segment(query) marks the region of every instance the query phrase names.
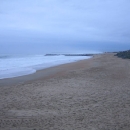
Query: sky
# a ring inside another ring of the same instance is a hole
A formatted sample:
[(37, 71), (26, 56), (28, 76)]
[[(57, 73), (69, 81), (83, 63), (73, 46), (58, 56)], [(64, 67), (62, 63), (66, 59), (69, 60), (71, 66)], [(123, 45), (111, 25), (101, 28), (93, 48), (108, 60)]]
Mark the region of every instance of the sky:
[(19, 53), (46, 53), (69, 52), (67, 53), (76, 52), (94, 52), (115, 51), (126, 50), (130, 49), (130, 0), (69, 0), (0, 0), (0, 54)]

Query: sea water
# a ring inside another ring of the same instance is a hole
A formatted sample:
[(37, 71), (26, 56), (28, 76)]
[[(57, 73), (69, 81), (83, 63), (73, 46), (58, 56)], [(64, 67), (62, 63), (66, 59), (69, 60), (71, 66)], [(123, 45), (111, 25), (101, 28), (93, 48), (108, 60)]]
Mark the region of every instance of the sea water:
[(54, 66), (66, 63), (73, 62), (80, 60), (87, 59), (91, 57), (89, 56), (66, 56), (62, 55), (54, 56), (36, 55), (28, 55), (24, 56), (0, 56), (0, 79), (11, 78), (26, 75), (34, 73), (38, 70)]

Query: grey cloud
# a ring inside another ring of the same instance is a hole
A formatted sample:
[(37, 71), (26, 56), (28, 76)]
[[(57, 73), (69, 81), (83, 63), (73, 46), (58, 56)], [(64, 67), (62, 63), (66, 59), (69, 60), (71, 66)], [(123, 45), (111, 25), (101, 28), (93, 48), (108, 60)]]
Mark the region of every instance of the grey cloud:
[[(61, 44), (66, 44), (66, 46), (72, 46), (64, 41), (67, 40), (69, 44), (73, 41), (73, 45), (77, 46), (74, 42), (78, 42), (80, 47), (82, 40), (86, 47), (88, 41), (94, 42), (93, 43), (98, 46), (100, 41), (100, 46), (102, 45), (107, 47), (108, 44), (111, 45), (118, 43), (121, 47), (123, 42), (127, 47), (130, 43), (130, 36), (129, 38), (130, 30), (130, 19), (129, 15), (130, 9), (130, 0), (92, 0), (94, 1), (86, 0), (43, 0), (36, 0), (38, 1), (32, 0), (23, 1), (13, 0), (0, 0), (0, 36), (1, 42), (11, 42), (11, 39), (14, 43), (16, 38), (20, 40), (24, 39), (23, 44), (30, 42), (34, 39), (38, 39), (42, 42), (46, 41), (46, 43), (54, 42), (61, 41)], [(6, 40), (9, 39), (10, 41)]]

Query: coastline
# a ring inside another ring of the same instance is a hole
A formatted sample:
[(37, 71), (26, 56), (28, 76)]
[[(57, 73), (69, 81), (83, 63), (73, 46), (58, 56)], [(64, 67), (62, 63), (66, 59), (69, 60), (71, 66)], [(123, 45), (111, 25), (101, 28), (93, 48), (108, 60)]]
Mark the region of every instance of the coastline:
[[(94, 57), (94, 56), (92, 57), (87, 59), (83, 59), (71, 62), (61, 64), (57, 65), (56, 65), (42, 69), (36, 70), (36, 72), (34, 73), (21, 76), (15, 77), (10, 78), (0, 79), (0, 87), (9, 86), (23, 84), (30, 82), (32, 82), (36, 80), (42, 79), (46, 79), (50, 77), (57, 75), (55, 74), (63, 73), (63, 71), (70, 70), (72, 70), (74, 65), (74, 67), (78, 64), (83, 64), (81, 63), (87, 60), (89, 60)], [(97, 55), (101, 55), (99, 54), (95, 54), (95, 57)]]
[(4, 57), (2, 58), (1, 56), (0, 60), (1, 64), (0, 65), (0, 79), (6, 79), (28, 75), (35, 73), (37, 70), (41, 70), (47, 68), (60, 65), (63, 64), (69, 63), (86, 59), (88, 59), (93, 56), (91, 56), (81, 55), (83, 56), (77, 55), (72, 56), (62, 55), (47, 56), (43, 55), (34, 55), (28, 56), (30, 55), (23, 56), (19, 56), (15, 55), (17, 56)]
[[(103, 130), (107, 129), (112, 130), (118, 129), (129, 130), (130, 126), (130, 73), (130, 59), (122, 59), (117, 57), (112, 53), (106, 53), (104, 54), (94, 55), (94, 57), (89, 59), (57, 66), (38, 71), (38, 72), (33, 75), (23, 76), (18, 79), (14, 78), (12, 81), (6, 80), (8, 82), (12, 82), (16, 85), (6, 85), (6, 87), (0, 87), (0, 127), (2, 130), (13, 129), (29, 130), (30, 129), (44, 129), (69, 130), (73, 129), (78, 130), (80, 129), (85, 130)], [(22, 80), (25, 82), (17, 84), (16, 81)]]

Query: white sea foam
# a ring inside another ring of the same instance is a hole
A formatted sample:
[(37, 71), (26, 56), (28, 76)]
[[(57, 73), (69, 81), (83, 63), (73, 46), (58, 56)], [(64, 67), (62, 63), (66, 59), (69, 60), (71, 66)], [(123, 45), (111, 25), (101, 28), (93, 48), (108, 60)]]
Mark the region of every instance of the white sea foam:
[(91, 57), (87, 56), (62, 56), (64, 55), (56, 56), (50, 56), (38, 55), (34, 55), (32, 56), (28, 56), (12, 57), (0, 58), (0, 79), (10, 78), (26, 75), (34, 73), (38, 70), (61, 64), (72, 62), (84, 59), (87, 59)]

